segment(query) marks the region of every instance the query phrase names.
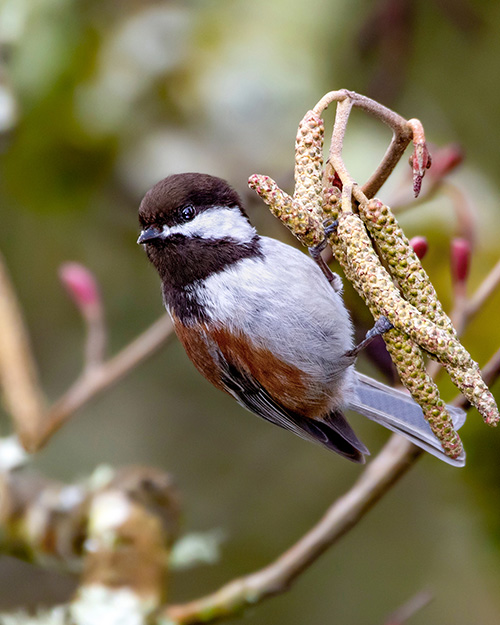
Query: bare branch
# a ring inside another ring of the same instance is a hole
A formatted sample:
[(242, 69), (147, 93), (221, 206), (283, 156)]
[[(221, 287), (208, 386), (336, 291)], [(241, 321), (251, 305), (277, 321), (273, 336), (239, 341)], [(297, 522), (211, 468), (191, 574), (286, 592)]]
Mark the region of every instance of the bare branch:
[[(483, 369), (483, 377), (486, 383), (490, 385), (494, 383), (500, 375), (500, 347), (490, 359)], [(467, 400), (462, 397), (454, 404), (461, 407), (467, 407)]]
[(164, 315), (119, 353), (109, 360), (101, 364), (85, 370), (70, 388), (53, 406), (44, 418), (43, 429), (32, 449), (34, 451), (40, 449), (44, 444), (69, 418), (72, 414), (100, 392), (114, 383), (121, 378), (160, 347), (169, 337), (173, 336), (173, 326), (169, 317)]
[(0, 380), (2, 387), (5, 404), (14, 422), (15, 427), (21, 441), (26, 448), (30, 448), (33, 440), (37, 438), (41, 422), (45, 409), (45, 402), (38, 378), (38, 373), (19, 305), (2, 257), (0, 257)]
[[(38, 379), (35, 361), (30, 348), (28, 334), (23, 322), (21, 311), (2, 258), (0, 256), (0, 380), (7, 409), (13, 420), (15, 430), (23, 447), (30, 452), (35, 452), (65, 423), (72, 414), (97, 394), (118, 380), (155, 351), (174, 333), (172, 323), (168, 315), (162, 317), (114, 357), (103, 363), (102, 359), (106, 338), (102, 308), (95, 283), (84, 285), (87, 290), (94, 291), (94, 296), (82, 292), (82, 285), (65, 282), (82, 313), (87, 325), (86, 357), (83, 371), (68, 391), (48, 410)], [(86, 283), (94, 279), (90, 274), (85, 277)]]
[(418, 120), (412, 120), (408, 121), (394, 111), (367, 97), (348, 90), (328, 92), (316, 105), (313, 110), (320, 115), (332, 101), (338, 102), (334, 129), (332, 136), (330, 155), (330, 163), (338, 174), (348, 176), (350, 180), (354, 182), (350, 177), (341, 156), (342, 148), (348, 119), (353, 106), (361, 109), (387, 125), (393, 130), (393, 136), (391, 142), (380, 164), (366, 183), (361, 187), (366, 197), (371, 198), (377, 193), (394, 169), (412, 139), (415, 128), (418, 128)]
[[(449, 315), (452, 320), (458, 336), (462, 335), (465, 329), (470, 322), (482, 309), (487, 300), (494, 294), (499, 287), (500, 283), (500, 261), (498, 261), (481, 283), (472, 296), (468, 297), (465, 290), (465, 284), (457, 289), (455, 285), (454, 292), (454, 301), (453, 308)], [(428, 364), (427, 370), (432, 377), (436, 376), (441, 367), (439, 363), (433, 361)]]
[[(413, 465), (423, 452), (408, 441), (396, 435), (392, 435), (388, 442), (377, 456), (369, 464), (350, 490), (331, 506), (321, 520), (294, 545), (270, 565), (250, 575), (234, 580), (214, 593), (189, 603), (167, 606), (163, 615), (171, 621), (179, 625), (191, 625), (210, 622), (227, 618), (262, 600), (287, 591), (296, 578), (304, 571), (325, 551), (360, 521), (365, 515), (406, 472)], [(481, 372), (486, 383), (490, 385), (500, 376), (500, 348), (492, 357)], [(453, 403), (456, 407), (468, 408), (467, 400), (460, 394)]]
[(466, 309), (467, 319), (469, 320), (475, 316), (481, 309), (489, 297), (496, 291), (500, 284), (500, 260), (499, 260), (482, 282), (468, 302)]
[(82, 275), (78, 276), (77, 285), (74, 280), (75, 266), (70, 267), (70, 276), (62, 276), (63, 281), (75, 300), (87, 324), (86, 358), (83, 373), (51, 409), (47, 410), (28, 336), (19, 304), (2, 257), (0, 255), (0, 381), (7, 410), (11, 415), (15, 430), (23, 447), (30, 452), (37, 451), (69, 417), (75, 411), (99, 392), (119, 379), (157, 349), (173, 333), (173, 326), (169, 318), (165, 315), (108, 362), (102, 361), (106, 338), (101, 304), (93, 277), (85, 268), (77, 267), (81, 275), (82, 268), (88, 275), (84, 276), (86, 283), (82, 292)]
[(59, 268), (59, 276), (69, 295), (76, 305), (85, 322), (87, 335), (86, 340), (84, 358), (84, 367), (87, 371), (102, 364), (104, 359), (107, 340), (107, 333), (104, 318), (104, 311), (97, 281), (92, 273), (87, 267), (75, 262), (66, 262)]
[(425, 607), (432, 601), (433, 597), (432, 593), (425, 589), (417, 594), (391, 614), (386, 621), (384, 625), (402, 625), (410, 618)]
[(183, 605), (173, 605), (166, 608), (165, 616), (176, 624), (185, 625), (213, 621), (227, 617), (266, 598), (285, 592), (299, 575), (306, 569), (329, 547), (336, 542), (355, 525), (368, 511), (413, 464), (422, 453), (414, 445), (399, 437), (394, 435), (375, 459), (371, 462), (351, 489), (331, 506), (322, 519), (293, 546), (270, 565), (254, 573), (231, 582), (213, 594)]

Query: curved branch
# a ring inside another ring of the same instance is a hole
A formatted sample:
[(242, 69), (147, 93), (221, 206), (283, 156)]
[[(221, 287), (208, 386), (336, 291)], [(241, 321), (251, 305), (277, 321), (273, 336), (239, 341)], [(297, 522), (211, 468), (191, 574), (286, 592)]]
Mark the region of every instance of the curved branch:
[(359, 108), (389, 126), (394, 133), (390, 144), (379, 165), (366, 183), (361, 187), (367, 198), (372, 198), (382, 186), (394, 169), (415, 134), (420, 132), (421, 126), (418, 120), (407, 120), (394, 111), (371, 99), (355, 92), (344, 89), (327, 93), (316, 105), (313, 110), (320, 115), (333, 102), (337, 102), (335, 125), (332, 136), (329, 160), (335, 170), (341, 178), (354, 182), (347, 171), (341, 155), (345, 132), (348, 120), (352, 107)]
[[(360, 521), (371, 508), (406, 472), (424, 452), (405, 439), (393, 434), (387, 444), (368, 466), (349, 491), (333, 503), (321, 520), (294, 545), (268, 566), (252, 574), (232, 581), (214, 593), (189, 603), (167, 606), (161, 616), (178, 625), (191, 625), (210, 622), (227, 618), (264, 599), (285, 592), (299, 575), (304, 571), (325, 551)], [(500, 376), (500, 348), (483, 369), (482, 376), (489, 386)], [(452, 404), (465, 409), (468, 405), (466, 399), (460, 395)]]

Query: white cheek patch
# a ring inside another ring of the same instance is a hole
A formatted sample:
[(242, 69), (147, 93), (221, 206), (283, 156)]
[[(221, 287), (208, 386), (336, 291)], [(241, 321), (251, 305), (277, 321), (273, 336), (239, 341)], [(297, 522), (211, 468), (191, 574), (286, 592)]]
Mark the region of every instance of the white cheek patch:
[(207, 239), (216, 239), (229, 238), (238, 242), (245, 243), (251, 241), (256, 233), (255, 229), (242, 214), (238, 208), (234, 208), (224, 207), (225, 208), (214, 207), (198, 214), (195, 218), (188, 222), (170, 227), (165, 225), (163, 228), (163, 235), (165, 239), (171, 235), (178, 234), (186, 236), (195, 236)]

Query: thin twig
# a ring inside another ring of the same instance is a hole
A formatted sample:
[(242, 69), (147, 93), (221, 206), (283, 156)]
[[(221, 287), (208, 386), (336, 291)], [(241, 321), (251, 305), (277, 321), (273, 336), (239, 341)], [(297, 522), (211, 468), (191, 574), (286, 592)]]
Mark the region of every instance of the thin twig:
[(345, 134), (350, 114), (353, 104), (349, 98), (338, 103), (336, 113), (329, 154), (329, 161), (338, 175), (341, 179), (344, 185), (351, 181), (351, 185), (355, 182), (348, 171), (342, 157), (342, 150), (344, 142)]
[(165, 315), (155, 322), (151, 326), (111, 359), (84, 372), (69, 389), (53, 406), (44, 418), (43, 429), (34, 446), (31, 450), (35, 451), (41, 448), (44, 444), (69, 418), (72, 414), (100, 392), (117, 381), (160, 347), (173, 333), (173, 326), (169, 317)]
[(77, 262), (66, 262), (59, 267), (59, 277), (69, 296), (73, 301), (84, 321), (86, 329), (86, 337), (84, 353), (84, 368), (86, 372), (99, 365), (104, 361), (107, 341), (107, 331), (104, 318), (104, 310), (98, 283), (93, 273), (85, 266)]
[(107, 334), (101, 302), (97, 302), (94, 315), (85, 317), (86, 327), (86, 337), (84, 357), (84, 367), (87, 372), (100, 367), (103, 363), (106, 351), (107, 339)]
[(348, 119), (352, 107), (358, 107), (387, 125), (393, 130), (393, 136), (391, 142), (378, 167), (366, 183), (361, 187), (367, 198), (372, 198), (382, 186), (394, 169), (412, 139), (413, 129), (409, 122), (392, 110), (369, 98), (358, 93), (346, 90), (328, 92), (316, 105), (313, 110), (317, 113), (321, 114), (331, 102), (338, 102), (330, 153), (330, 161), (338, 175), (349, 175), (341, 156), (344, 137)]
[(494, 267), (493, 267), (469, 300), (466, 309), (467, 320), (471, 319), (479, 312), (486, 301), (496, 290), (500, 284), (500, 259)]
[[(465, 329), (472, 319), (479, 313), (486, 302), (495, 292), (498, 288), (500, 284), (500, 259), (484, 279), (471, 297), (467, 298), (464, 292), (455, 292), (453, 309), (450, 313), (450, 317), (459, 337), (463, 334)], [(427, 370), (430, 376), (435, 378), (442, 369), (441, 364), (435, 361), (430, 361), (427, 366)]]
[(118, 380), (155, 351), (173, 332), (172, 322), (168, 316), (163, 316), (115, 356), (107, 361), (102, 360), (106, 339), (102, 310), (99, 302), (94, 306), (92, 314), (84, 315), (88, 330), (85, 365), (82, 373), (64, 395), (48, 410), (43, 396), (33, 355), (17, 298), (8, 276), (3, 260), (0, 255), (0, 379), (7, 408), (13, 420), (15, 430), (23, 447), (31, 453), (36, 451), (67, 421), (69, 417), (97, 394)]
[(371, 462), (351, 489), (331, 506), (321, 520), (294, 545), (274, 562), (257, 572), (231, 582), (213, 594), (183, 605), (173, 605), (166, 608), (165, 616), (176, 624), (183, 625), (212, 621), (233, 615), (237, 612), (266, 598), (285, 592), (297, 577), (313, 563), (325, 550), (347, 533), (411, 466), (421, 454), (421, 451), (408, 441), (394, 435), (375, 459)]
[(32, 354), (18, 301), (8, 276), (3, 260), (0, 255), (0, 380), (7, 409), (13, 420), (15, 430), (23, 447), (30, 452), (35, 452), (65, 423), (72, 414), (97, 394), (118, 380), (162, 345), (173, 332), (172, 322), (168, 316), (163, 316), (115, 356), (107, 361), (102, 360), (106, 339), (102, 310), (99, 302), (94, 306), (92, 314), (84, 315), (88, 331), (85, 366), (82, 373), (68, 390), (52, 407), (48, 409), (39, 384), (35, 360)]
[[(491, 358), (482, 370), (483, 378), (488, 385), (490, 385), (497, 380), (500, 375), (500, 347)], [(467, 407), (467, 400), (461, 396), (455, 404), (460, 407)]]
[(425, 607), (432, 601), (433, 597), (432, 592), (425, 590), (418, 593), (392, 613), (386, 620), (385, 625), (403, 625), (410, 618)]

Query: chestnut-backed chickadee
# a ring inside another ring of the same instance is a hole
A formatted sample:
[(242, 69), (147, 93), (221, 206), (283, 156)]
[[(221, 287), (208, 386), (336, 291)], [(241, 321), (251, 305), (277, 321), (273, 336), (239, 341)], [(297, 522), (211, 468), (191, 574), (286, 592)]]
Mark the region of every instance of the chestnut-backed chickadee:
[[(353, 346), (352, 325), (341, 296), (340, 277), (330, 283), (315, 262), (301, 251), (271, 238), (259, 236), (247, 217), (238, 194), (222, 179), (199, 173), (175, 174), (159, 182), (145, 196), (138, 211), (142, 231), (138, 239), (161, 277), (164, 303), (173, 320), (175, 331), (196, 368), (218, 388), (230, 394), (244, 407), (270, 422), (334, 451), (355, 462), (363, 462), (368, 451), (349, 425), (343, 413), (344, 409), (352, 409), (399, 433), (446, 462), (459, 466), (464, 465), (464, 456), (456, 460), (447, 458), (424, 418), (420, 407), (406, 394), (386, 386), (356, 372), (353, 365), (358, 351)], [(456, 427), (463, 424), (465, 412), (451, 408)]]

